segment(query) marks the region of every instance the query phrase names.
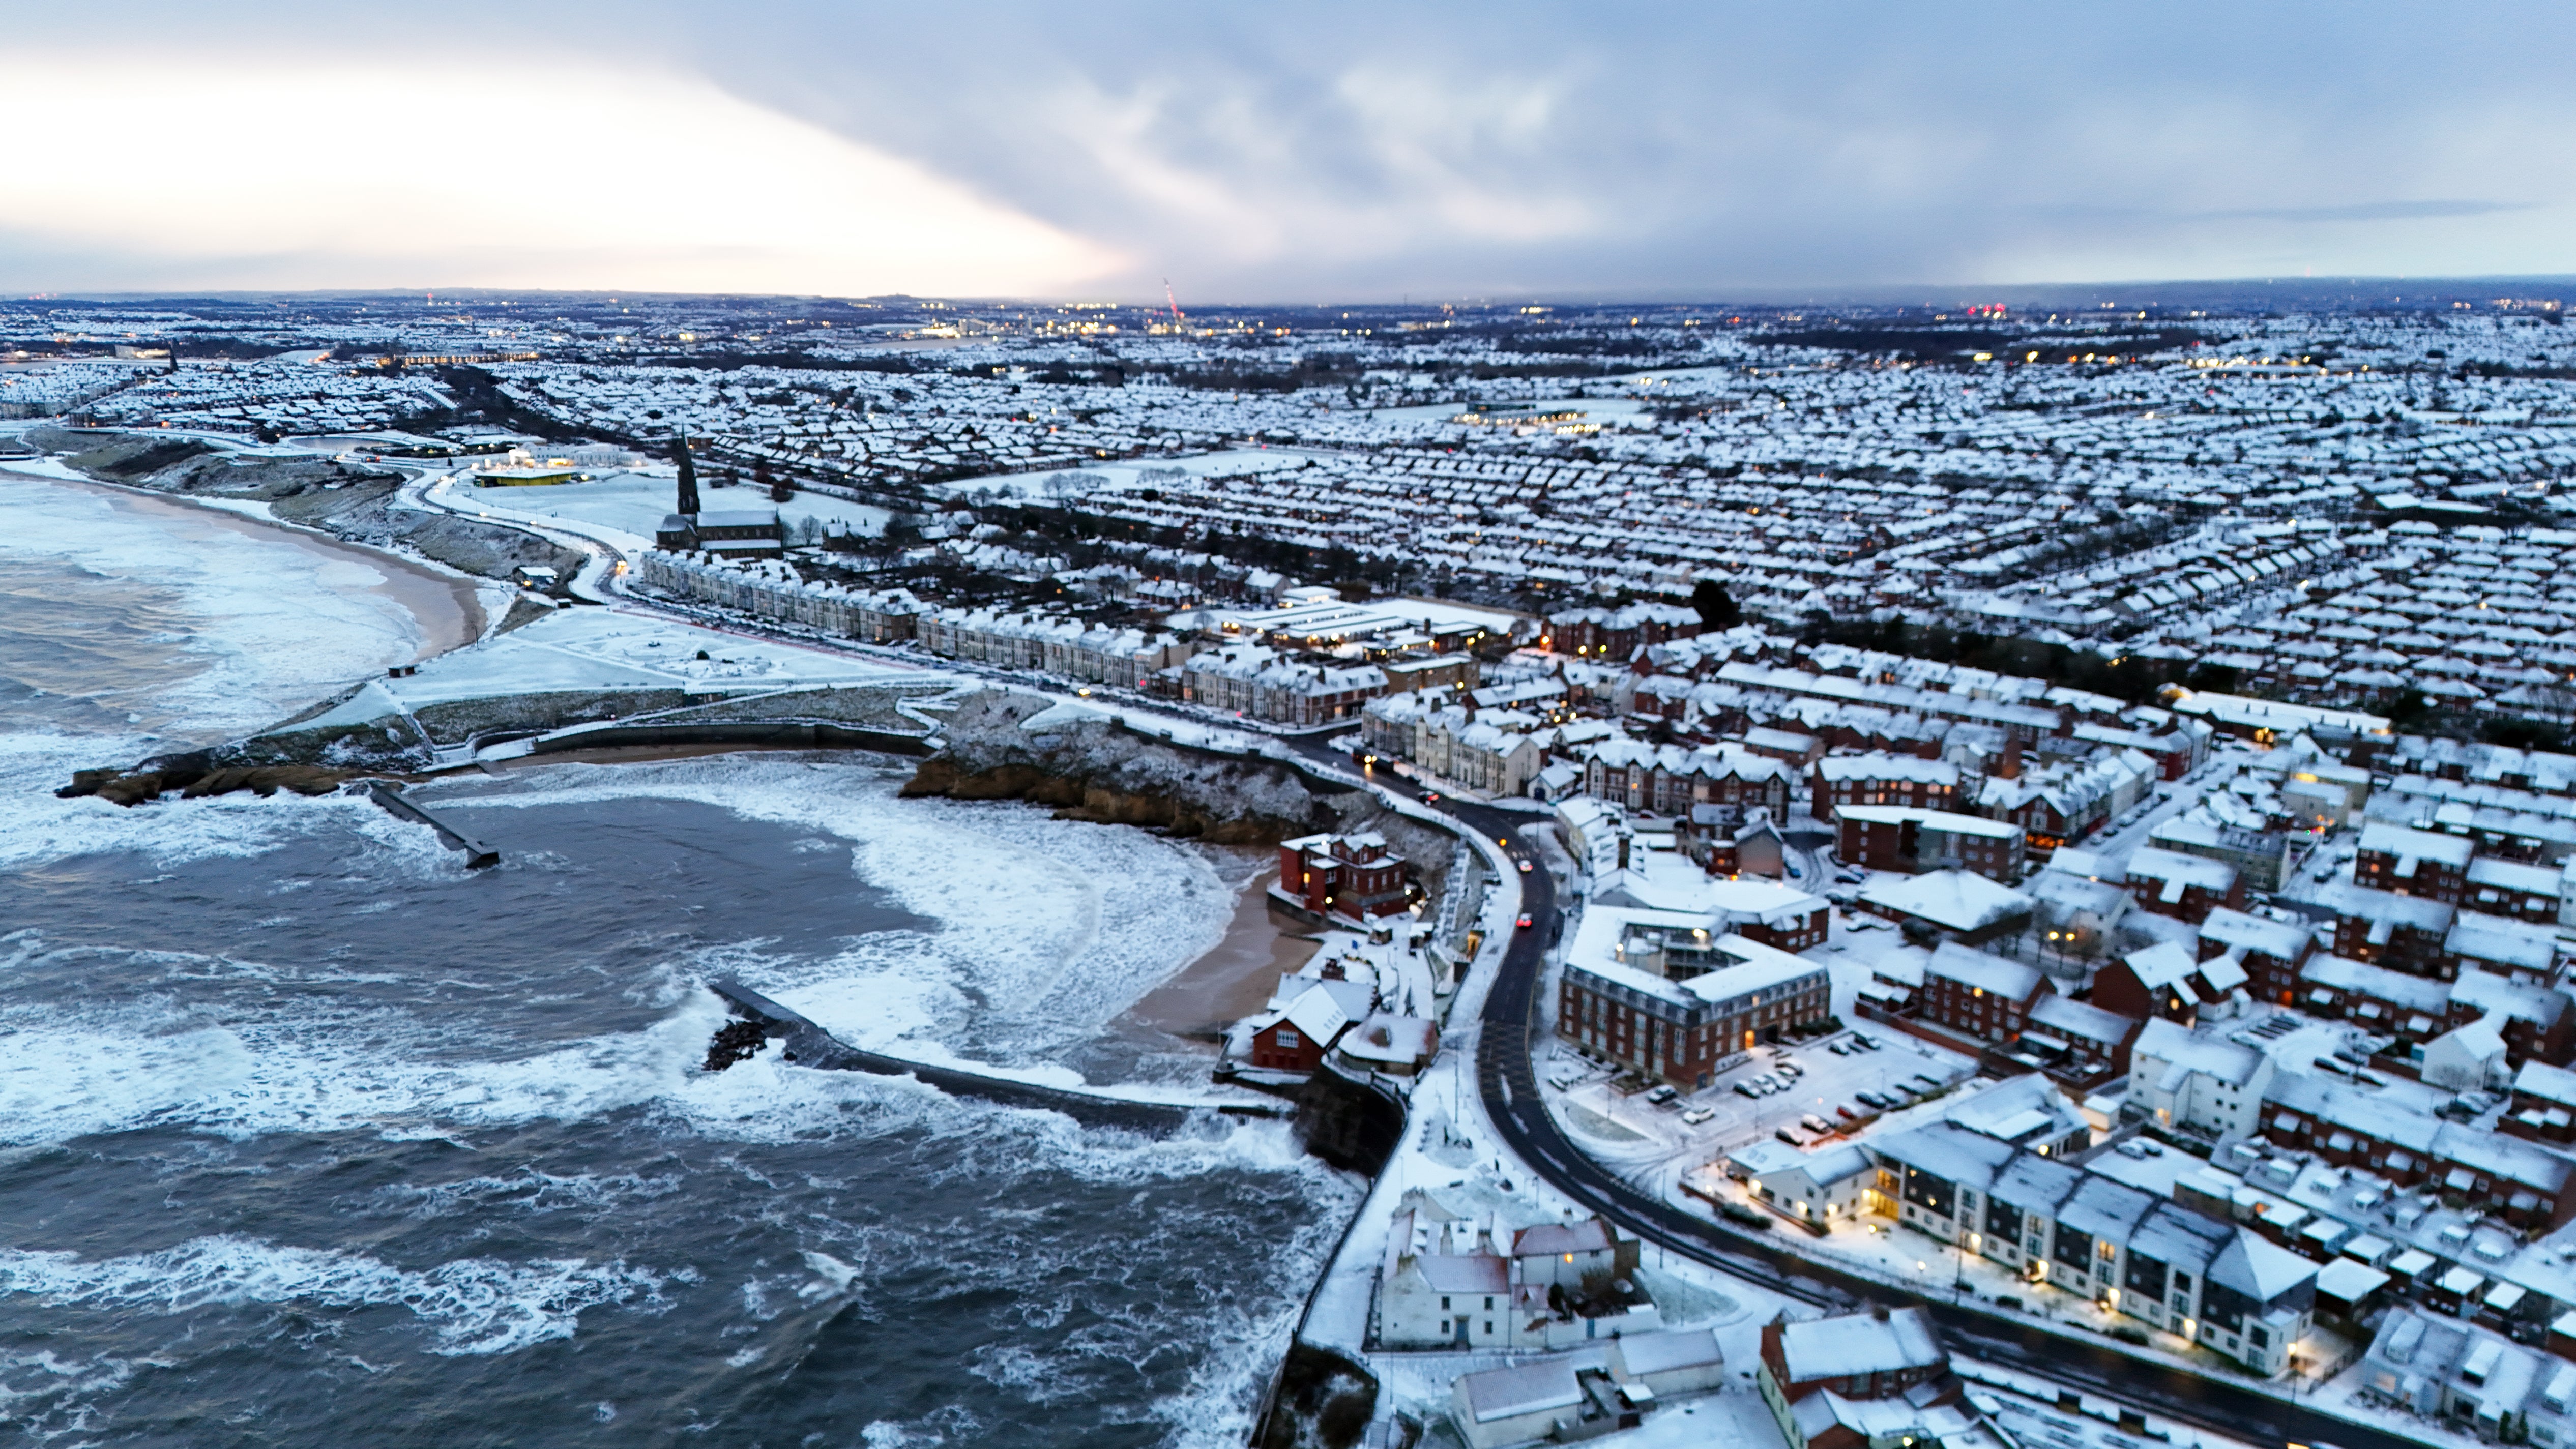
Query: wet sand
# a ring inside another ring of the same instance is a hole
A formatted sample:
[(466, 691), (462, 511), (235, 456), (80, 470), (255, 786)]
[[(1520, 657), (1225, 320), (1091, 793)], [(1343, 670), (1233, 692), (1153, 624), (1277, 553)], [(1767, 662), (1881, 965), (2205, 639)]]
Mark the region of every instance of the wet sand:
[(316, 531), (258, 519), (196, 501), (126, 486), (3, 469), (17, 478), (98, 494), (117, 506), (155, 517), (182, 517), (262, 539), (287, 542), (321, 557), (364, 564), (382, 575), (385, 581), (368, 589), (398, 603), (418, 621), (424, 638), (415, 663), (479, 640), (489, 622), (473, 579), (444, 574), (395, 553), (339, 540)]
[(1225, 936), (1212, 949), (1139, 1001), (1127, 1015), (1130, 1020), (1172, 1036), (1204, 1040), (1221, 1034), (1237, 1020), (1258, 1011), (1270, 999), (1279, 975), (1296, 971), (1314, 955), (1321, 942), (1298, 934), (1311, 928), (1269, 908), (1267, 890), (1275, 872), (1265, 871), (1247, 886)]

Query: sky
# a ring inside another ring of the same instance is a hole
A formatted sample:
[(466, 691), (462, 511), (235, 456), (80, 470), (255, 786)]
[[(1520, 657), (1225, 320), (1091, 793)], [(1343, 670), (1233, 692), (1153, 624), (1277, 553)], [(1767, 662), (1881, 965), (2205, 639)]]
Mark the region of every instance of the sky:
[(1762, 298), (1918, 286), (1947, 301), (2008, 284), (2281, 276), (2463, 276), (2576, 272), (2576, 218), (2559, 182), (2576, 147), (2576, 92), (2557, 72), (2576, 37), (2576, 6), (2236, 4), (1422, 4), (867, 3), (863, 0), (443, 0), (439, 3), (0, 1), (0, 43), (19, 131), (0, 217), (0, 287), (26, 292), (475, 287), (1056, 298), (1219, 302)]

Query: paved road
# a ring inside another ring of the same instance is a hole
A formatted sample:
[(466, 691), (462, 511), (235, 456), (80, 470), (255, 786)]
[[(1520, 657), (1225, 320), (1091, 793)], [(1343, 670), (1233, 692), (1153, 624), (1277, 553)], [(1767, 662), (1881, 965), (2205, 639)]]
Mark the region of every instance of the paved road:
[[(1445, 797), (1436, 804), (1469, 828), (1508, 842), (1507, 854), (1536, 863), (1522, 878), (1524, 911), (1533, 922), (1511, 942), (1485, 1002), (1477, 1060), (1479, 1091), (1484, 1107), (1513, 1151), (1561, 1192), (1670, 1251), (1819, 1305), (1894, 1299), (1926, 1306), (1961, 1353), (2247, 1442), (2366, 1449), (2414, 1449), (2420, 1441), (2293, 1405), (2230, 1383), (2052, 1334), (2027, 1322), (1943, 1299), (1923, 1299), (1800, 1257), (1764, 1236), (1740, 1232), (1633, 1187), (1574, 1148), (1546, 1110), (1534, 1070), (1542, 960), (1558, 911), (1557, 884), (1523, 830), (1536, 824), (1532, 817)], [(1346, 773), (1350, 759), (1325, 747), (1330, 731), (1292, 739), (1299, 754)]]

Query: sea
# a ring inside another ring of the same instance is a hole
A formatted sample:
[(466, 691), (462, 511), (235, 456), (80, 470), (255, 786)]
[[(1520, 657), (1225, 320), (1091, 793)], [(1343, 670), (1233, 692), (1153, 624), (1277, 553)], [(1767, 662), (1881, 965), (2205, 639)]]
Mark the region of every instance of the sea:
[(811, 1071), (767, 1054), (716, 1073), (703, 1060), (725, 1013), (705, 982), (735, 977), (874, 1050), (1170, 1099), (1204, 1087), (1209, 1048), (1138, 1024), (1136, 1004), (1222, 940), (1249, 878), (1241, 858), (1013, 805), (899, 800), (902, 763), (859, 754), (744, 754), (531, 768), (418, 788), (504, 854), (484, 871), (357, 797), (172, 799), (130, 810), (50, 793), (69, 773), (259, 727), (416, 653), (435, 632), (383, 584), (389, 562), (36, 478), (0, 477), (0, 900), (0, 1433), (51, 1445), (1234, 1445), (1244, 1440), (1259, 1394), (1362, 1185), (1301, 1155), (1283, 1124), (1200, 1115), (1171, 1135), (1137, 1134), (941, 1094), (910, 1079)]

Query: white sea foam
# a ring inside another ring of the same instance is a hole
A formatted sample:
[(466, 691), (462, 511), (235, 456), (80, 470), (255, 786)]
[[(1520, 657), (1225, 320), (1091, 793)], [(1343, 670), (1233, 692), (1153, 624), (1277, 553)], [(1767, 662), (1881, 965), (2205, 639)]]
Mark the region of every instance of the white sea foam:
[(494, 1355), (573, 1335), (579, 1314), (590, 1307), (641, 1299), (660, 1302), (660, 1276), (619, 1262), (456, 1260), (422, 1271), (399, 1269), (368, 1256), (278, 1245), (229, 1234), (195, 1238), (159, 1252), (91, 1261), (73, 1253), (0, 1250), (0, 1294), (24, 1293), (48, 1304), (178, 1313), (209, 1304), (259, 1303), (346, 1309), (384, 1304), (405, 1307), (432, 1330), (434, 1353)]
[(58, 799), (52, 793), (78, 769), (104, 765), (126, 766), (149, 754), (173, 748), (170, 740), (138, 736), (110, 737), (27, 732), (0, 734), (0, 868), (19, 868), (86, 855), (133, 853), (166, 870), (198, 859), (255, 857), (302, 838), (355, 836), (366, 853), (399, 862), (406, 875), (463, 874), (462, 857), (442, 847), (430, 832), (387, 815), (371, 803), (354, 796), (260, 798), (246, 793), (190, 801), (169, 799), (127, 809), (96, 797)]
[(210, 737), (257, 728), (417, 652), (424, 639), (417, 619), (398, 601), (374, 590), (385, 578), (372, 567), (285, 536), (263, 536), (211, 519), (19, 476), (0, 474), (0, 505), (11, 524), (0, 536), (0, 556), (69, 564), (99, 576), (173, 592), (200, 621), (185, 647), (202, 660), (203, 671), (159, 701), (177, 732)]
[(899, 800), (886, 773), (857, 764), (764, 756), (715, 756), (648, 766), (558, 767), (510, 792), (465, 794), (443, 802), (460, 810), (653, 798), (691, 800), (846, 841), (858, 878), (889, 893), (905, 910), (941, 923), (936, 932), (879, 932), (824, 961), (778, 961), (753, 948), (708, 958), (853, 1043), (935, 1063), (968, 1065), (1068, 1085), (1070, 1073), (1024, 1065), (1029, 1055), (1089, 1037), (1223, 938), (1240, 894), (1202, 851), (1136, 830), (1059, 821), (1021, 805)]

